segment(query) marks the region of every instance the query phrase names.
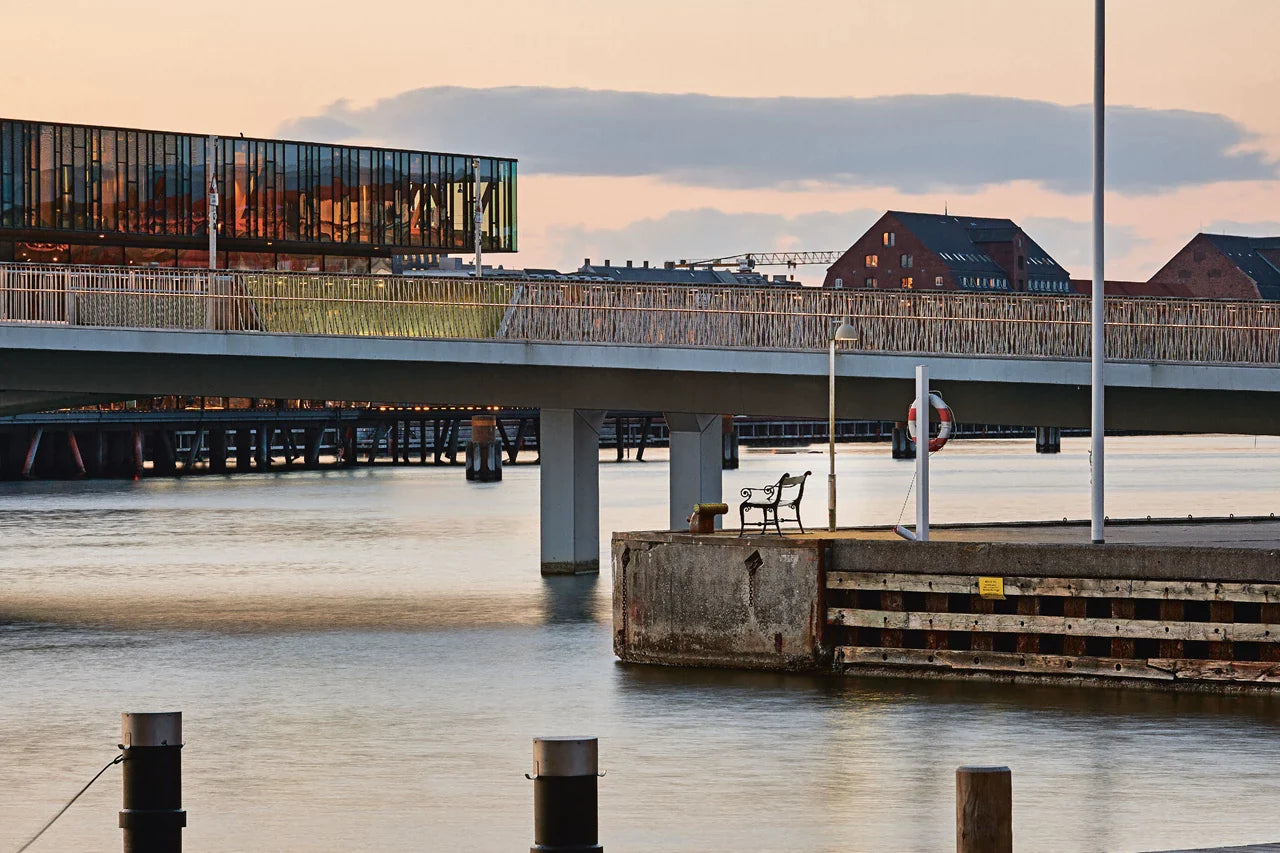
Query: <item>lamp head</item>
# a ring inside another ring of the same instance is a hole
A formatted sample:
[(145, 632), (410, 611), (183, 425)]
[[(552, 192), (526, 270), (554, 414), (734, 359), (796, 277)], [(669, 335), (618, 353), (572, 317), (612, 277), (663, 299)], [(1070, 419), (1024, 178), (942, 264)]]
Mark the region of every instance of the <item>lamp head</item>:
[(846, 317), (835, 331), (833, 338), (838, 341), (856, 341), (858, 337), (856, 329), (852, 326)]

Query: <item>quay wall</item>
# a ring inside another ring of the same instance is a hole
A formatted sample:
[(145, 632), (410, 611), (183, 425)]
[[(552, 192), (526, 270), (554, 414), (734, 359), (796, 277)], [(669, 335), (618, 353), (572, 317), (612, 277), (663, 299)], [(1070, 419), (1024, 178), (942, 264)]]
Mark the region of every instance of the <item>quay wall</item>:
[(1045, 681), (1211, 690), (1280, 689), (1280, 546), (1280, 523), (1272, 519), (1201, 525), (1187, 522), (1135, 523), (1152, 543), (1095, 545), (1026, 541), (938, 541), (911, 543), (864, 536), (747, 537), (651, 532), (613, 535), (615, 654), (625, 662), (687, 666), (817, 671), (899, 677)]
[(786, 546), (758, 538), (720, 538), (660, 533), (615, 534), (612, 542), (614, 639), (615, 653), (624, 661), (677, 665), (780, 670), (814, 670), (830, 663), (823, 642), (822, 549), (818, 543), (791, 543)]

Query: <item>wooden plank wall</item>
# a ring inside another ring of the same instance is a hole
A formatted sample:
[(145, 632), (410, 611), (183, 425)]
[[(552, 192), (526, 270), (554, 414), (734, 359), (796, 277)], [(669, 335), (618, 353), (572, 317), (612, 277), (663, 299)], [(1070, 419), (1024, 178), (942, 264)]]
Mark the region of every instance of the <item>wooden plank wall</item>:
[(1156, 682), (1182, 681), (1280, 684), (1280, 584), (1233, 583), (1021, 577), (1003, 577), (1004, 599), (979, 596), (977, 576), (867, 573), (834, 571), (827, 574), (827, 623), (837, 665), (883, 669), (951, 670), (998, 675), (1017, 673), (1133, 678)]

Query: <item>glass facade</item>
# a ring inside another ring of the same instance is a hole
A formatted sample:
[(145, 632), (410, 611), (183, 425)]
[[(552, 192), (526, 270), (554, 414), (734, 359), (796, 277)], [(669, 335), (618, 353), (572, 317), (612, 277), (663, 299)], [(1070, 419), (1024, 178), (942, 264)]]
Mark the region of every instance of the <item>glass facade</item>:
[[(85, 258), (118, 256), (105, 248), (172, 249), (157, 262), (167, 265), (195, 265), (190, 252), (207, 246), (209, 169), (215, 170), (219, 192), (218, 223), (219, 249), (256, 268), (314, 269), (347, 264), (346, 258), (370, 259), (408, 253), (468, 253), (473, 250), (476, 185), (472, 156), (258, 139), (210, 137), (152, 131), (0, 120), (0, 242), (10, 243), (0, 254)], [(516, 251), (516, 161), (479, 157), (479, 191), (485, 205), (480, 242), (485, 252)]]

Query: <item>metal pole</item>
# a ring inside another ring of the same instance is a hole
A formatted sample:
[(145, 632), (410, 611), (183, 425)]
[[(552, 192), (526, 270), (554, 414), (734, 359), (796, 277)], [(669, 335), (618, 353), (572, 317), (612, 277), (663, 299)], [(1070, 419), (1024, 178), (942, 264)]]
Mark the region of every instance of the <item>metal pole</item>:
[(209, 260), (209, 270), (217, 270), (217, 227), (219, 199), (217, 184), (217, 160), (218, 136), (209, 136), (208, 141), (208, 158), (209, 183), (207, 200), (208, 214)]
[(535, 838), (530, 853), (597, 853), (604, 850), (598, 841), (598, 738), (553, 737), (533, 739), (534, 773), (527, 777), (534, 781)]
[(835, 368), (836, 340), (833, 336), (830, 342), (829, 359), (829, 463), (830, 467), (828, 481), (828, 531), (836, 531), (836, 472), (835, 449), (835, 427), (836, 423), (835, 404)]
[(123, 791), (123, 808), (119, 814), (119, 825), (123, 830), (123, 853), (180, 853), (182, 846), (181, 829), (186, 826), (186, 813), (181, 806), (181, 759), (182, 737), (180, 712), (161, 713), (123, 713), (121, 749), (125, 752), (122, 767)]
[(472, 163), (474, 178), (474, 229), (475, 251), (475, 267), (477, 280), (482, 277), (482, 239), (483, 209), (479, 168), (479, 158), (472, 158)]
[(929, 426), (930, 420), (929, 383), (927, 366), (919, 364), (916, 368), (916, 409), (915, 413), (916, 441), (916, 519), (915, 536), (917, 541), (929, 541)]
[(1093, 276), (1091, 300), (1091, 379), (1092, 401), (1091, 436), (1091, 535), (1093, 543), (1102, 544), (1105, 540), (1104, 472), (1105, 418), (1105, 311), (1104, 224), (1105, 141), (1105, 0), (1095, 0), (1094, 146), (1093, 171)]
[(1012, 853), (1012, 806), (1011, 773), (1007, 766), (961, 766), (956, 772), (956, 853)]

